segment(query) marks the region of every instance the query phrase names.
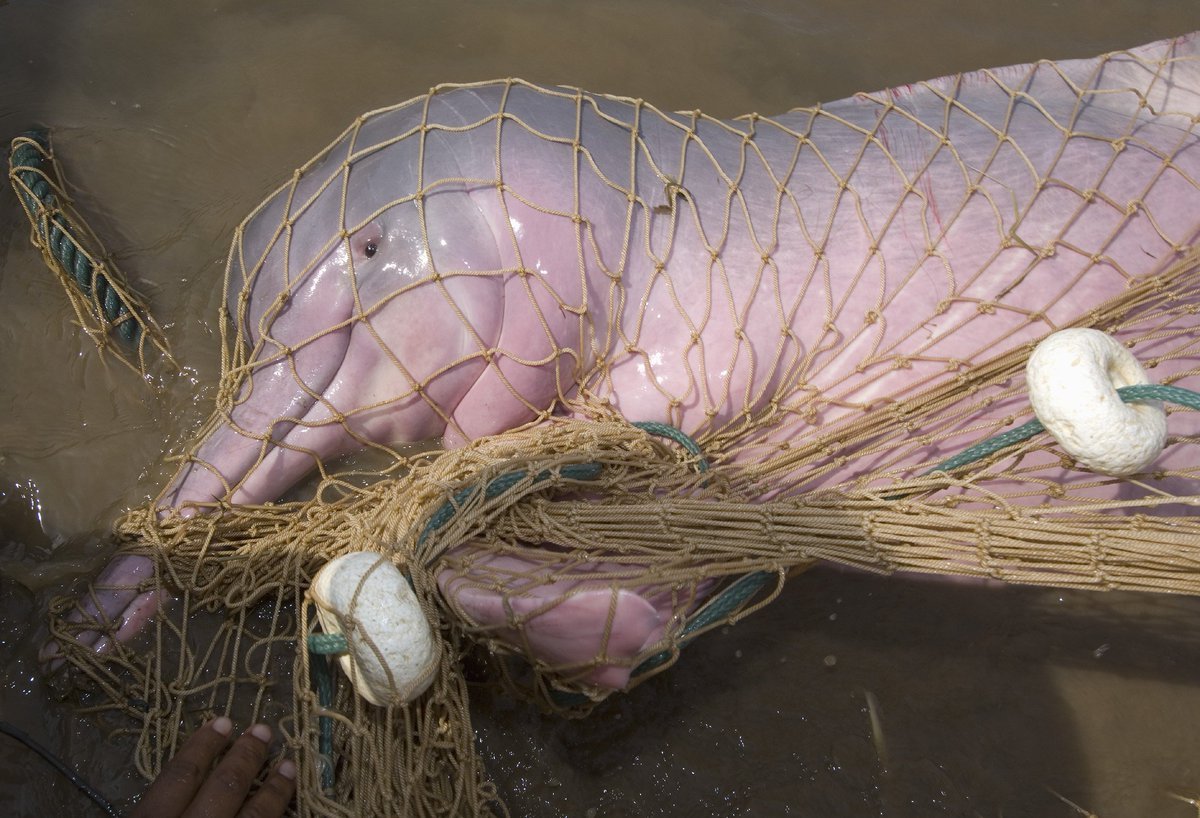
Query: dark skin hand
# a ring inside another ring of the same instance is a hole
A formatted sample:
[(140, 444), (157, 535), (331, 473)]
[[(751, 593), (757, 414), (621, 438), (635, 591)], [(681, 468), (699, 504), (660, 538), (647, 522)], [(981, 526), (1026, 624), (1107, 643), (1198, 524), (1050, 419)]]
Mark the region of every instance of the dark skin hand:
[[(253, 796), (247, 798), (251, 786), (267, 758), (271, 732), (266, 725), (255, 725), (230, 744), (233, 725), (229, 718), (221, 717), (207, 723), (189, 737), (175, 755), (170, 759), (130, 814), (131, 818), (278, 818), (283, 815), (295, 792), (295, 765), (289, 760), (282, 761)], [(212, 763), (223, 754), (215, 768)]]

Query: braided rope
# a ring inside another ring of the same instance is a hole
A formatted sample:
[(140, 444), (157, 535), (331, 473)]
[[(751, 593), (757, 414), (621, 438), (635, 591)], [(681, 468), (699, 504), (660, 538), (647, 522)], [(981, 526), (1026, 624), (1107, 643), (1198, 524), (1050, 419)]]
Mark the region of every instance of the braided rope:
[[(162, 358), (175, 366), (164, 336), (145, 308), (110, 261), (105, 260), (98, 238), (74, 212), (64, 192), (48, 132), (32, 130), (12, 140), (9, 157), (9, 178), (17, 198), (31, 225), (33, 244), (40, 249), (47, 264), (59, 277), (83, 327), (101, 349), (111, 348), (105, 341), (110, 336), (115, 337), (119, 345), (112, 349), (118, 358), (145, 375), (147, 368), (146, 343), (157, 348)], [(87, 250), (88, 245), (98, 248), (96, 252)]]
[[(940, 472), (949, 472), (987, 457), (1011, 446), (1029, 439), (1046, 429), (1039, 420), (1033, 419), (1009, 431), (996, 435), (970, 447), (924, 472), (922, 476)], [(1174, 403), (1193, 409), (1200, 410), (1200, 393), (1180, 387), (1158, 384), (1140, 384), (1118, 388), (1117, 393), (1125, 403), (1149, 400), (1157, 400)]]

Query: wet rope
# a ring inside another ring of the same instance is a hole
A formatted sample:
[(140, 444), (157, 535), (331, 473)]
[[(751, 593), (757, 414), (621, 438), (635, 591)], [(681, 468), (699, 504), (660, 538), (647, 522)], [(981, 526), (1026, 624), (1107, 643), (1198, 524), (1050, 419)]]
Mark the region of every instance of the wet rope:
[[(948, 472), (982, 459), (1043, 432), (1045, 428), (1039, 420), (1033, 419), (1017, 427), (976, 444), (924, 472), (921, 476), (925, 476), (938, 472)], [(1141, 384), (1118, 388), (1116, 392), (1125, 403), (1148, 400), (1157, 400), (1175, 403), (1196, 410), (1200, 410), (1200, 393), (1180, 387), (1158, 384)]]
[(699, 445), (689, 435), (674, 427), (663, 423), (648, 421), (641, 421), (631, 424), (653, 436), (661, 437), (671, 440), (679, 445), (695, 458), (697, 471), (702, 473), (708, 471), (708, 464)]
[[(347, 652), (348, 648), (347, 639), (341, 634), (310, 634), (307, 641), (310, 654), (316, 654), (311, 657), (310, 674), (312, 684), (316, 689), (320, 706), (324, 709), (332, 707), (336, 682), (331, 667), (331, 655)], [(321, 787), (329, 794), (333, 791), (335, 780), (333, 757), (333, 721), (331, 717), (322, 715), (318, 717), (318, 747), (320, 762)]]
[(135, 347), (141, 338), (142, 328), (136, 317), (136, 307), (114, 287), (108, 273), (95, 264), (76, 236), (80, 231), (69, 220), (50, 180), (54, 174), (49, 137), (46, 131), (31, 131), (13, 140), (9, 159), (10, 173), (17, 196), (38, 237), (83, 296), (94, 299), (104, 321), (126, 346)]
[[(470, 486), (458, 491), (436, 511), (423, 530), (417, 541), (418, 546), (424, 543), (428, 536), (450, 522), (461, 507), (469, 501), (478, 491), (478, 487)], [(543, 470), (535, 475), (533, 479), (534, 484), (545, 481), (556, 474), (561, 478), (579, 481), (592, 481), (599, 478), (602, 468), (600, 464), (590, 463), (586, 464), (570, 464), (554, 469)], [(487, 483), (483, 490), (484, 500), (491, 500), (501, 495), (506, 491), (526, 478), (528, 473), (522, 469), (500, 475)]]
[[(756, 572), (741, 576), (699, 608), (687, 621), (680, 634), (679, 649), (683, 648), (702, 630), (715, 623), (728, 618), (759, 592), (775, 575), (768, 572)], [(633, 424), (653, 435), (673, 440), (696, 458), (696, 470), (702, 473), (708, 471), (708, 465), (698, 444), (681, 430), (665, 424), (652, 422), (640, 422)], [(664, 650), (642, 662), (630, 675), (635, 679), (665, 664), (672, 657), (672, 651)]]
[(35, 752), (67, 779), (82, 793), (92, 801), (106, 814), (115, 818), (119, 818), (123, 814), (114, 807), (112, 803), (87, 783), (82, 777), (49, 750), (22, 730), (7, 722), (0, 720), (0, 733), (4, 733)]

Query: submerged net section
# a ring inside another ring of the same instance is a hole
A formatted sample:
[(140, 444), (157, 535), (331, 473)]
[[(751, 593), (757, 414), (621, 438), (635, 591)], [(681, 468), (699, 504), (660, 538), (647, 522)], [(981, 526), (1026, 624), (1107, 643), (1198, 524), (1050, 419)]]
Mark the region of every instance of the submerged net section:
[[(1084, 588), (1200, 592), (1199, 412), (1170, 407), (1168, 446), (1151, 471), (1118, 479), (1080, 467), (1046, 434), (950, 469), (939, 463), (1032, 417), (1022, 368), (1036, 342), (1064, 326), (1099, 327), (1135, 352), (1157, 382), (1200, 389), (1200, 255), (1192, 246), (1200, 227), (1200, 67), (1189, 39), (1090, 60), (980, 72), (789, 113), (721, 122), (696, 113), (666, 114), (645, 103), (511, 81), (445, 88), (361, 118), (242, 225), (230, 253), (219, 404), (155, 506), (130, 512), (116, 525), (122, 553), (150, 556), (159, 582), (178, 597), (142, 637), (97, 656), (77, 639), (113, 626), (62, 599), (51, 623), (91, 707), (133, 716), (142, 772), (154, 774), (188, 728), (217, 711), (280, 722), (299, 767), (301, 815), (470, 815), (504, 811), (473, 747), (462, 661), (481, 646), (511, 687), (562, 713), (585, 714), (592, 703), (668, 668), (689, 640), (769, 603), (791, 572), (822, 559), (882, 572), (923, 571)], [(406, 573), (442, 650), (431, 687), (411, 702), (372, 705), (306, 641), (318, 628), (310, 584), (329, 559), (356, 550), (381, 551)], [(661, 421), (687, 434), (673, 443), (631, 423)], [(397, 444), (446, 433), (447, 451)]]

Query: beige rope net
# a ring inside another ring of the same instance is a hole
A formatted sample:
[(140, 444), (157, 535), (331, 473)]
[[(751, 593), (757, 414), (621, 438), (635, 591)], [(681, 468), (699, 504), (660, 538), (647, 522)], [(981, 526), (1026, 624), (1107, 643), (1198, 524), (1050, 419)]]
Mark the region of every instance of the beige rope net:
[[(1095, 59), (978, 72), (787, 113), (720, 122), (696, 113), (666, 114), (643, 102), (508, 81), (449, 87), (362, 117), (245, 221), (233, 241), (223, 315), (223, 376), (217, 408), (156, 505), (127, 513), (115, 526), (122, 553), (148, 555), (175, 600), (143, 636), (98, 656), (72, 640), (106, 623), (70, 615), (74, 602), (63, 599), (52, 622), (91, 708), (133, 716), (140, 771), (150, 776), (200, 718), (229, 711), (281, 723), (300, 768), (300, 815), (469, 815), (504, 811), (474, 749), (461, 661), (482, 648), (511, 687), (567, 714), (669, 667), (688, 638), (741, 618), (775, 597), (790, 572), (822, 559), (882, 572), (923, 571), (1068, 587), (1200, 592), (1198, 412), (1169, 408), (1167, 447), (1151, 471), (1119, 479), (1081, 468), (1046, 434), (957, 469), (927, 472), (948, 457), (1030, 418), (1023, 363), (1042, 336), (1071, 325), (1101, 328), (1134, 352), (1157, 382), (1200, 389), (1200, 257), (1192, 247), (1200, 225), (1200, 59), (1188, 38)], [(409, 704), (371, 705), (341, 676), (330, 699), (313, 682), (326, 659), (307, 650), (305, 636), (318, 631), (308, 585), (332, 557), (359, 550), (382, 552), (407, 574), (442, 649), (432, 686)], [(697, 440), (702, 459), (630, 422), (667, 422)], [(579, 626), (586, 657), (547, 648), (546, 628)], [(705, 619), (700, 612), (747, 576), (768, 580)], [(654, 620), (626, 645), (625, 612)], [(447, 451), (401, 444), (446, 433)]]

